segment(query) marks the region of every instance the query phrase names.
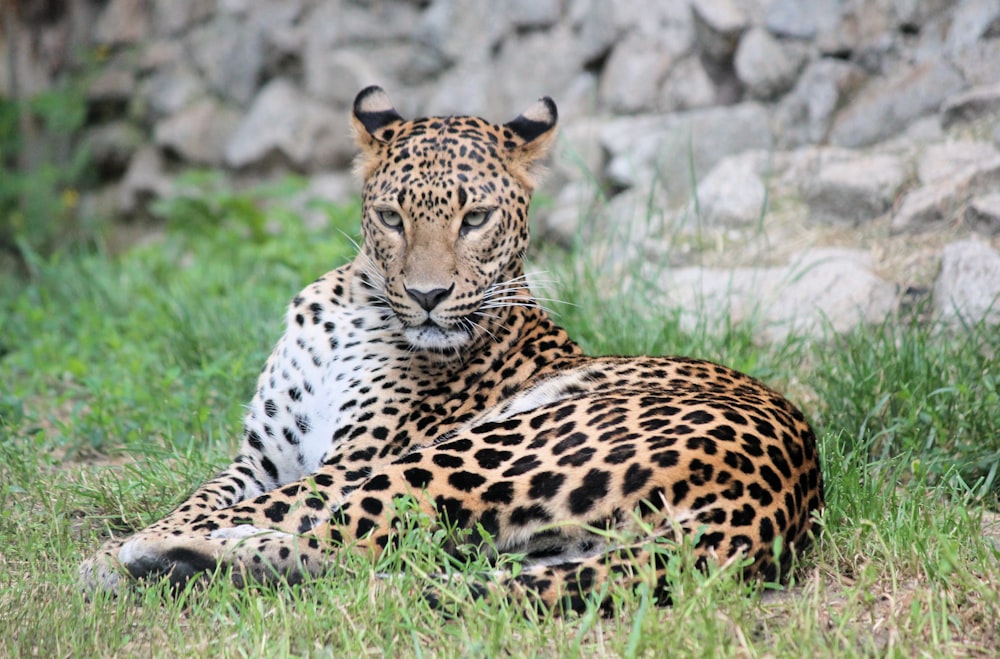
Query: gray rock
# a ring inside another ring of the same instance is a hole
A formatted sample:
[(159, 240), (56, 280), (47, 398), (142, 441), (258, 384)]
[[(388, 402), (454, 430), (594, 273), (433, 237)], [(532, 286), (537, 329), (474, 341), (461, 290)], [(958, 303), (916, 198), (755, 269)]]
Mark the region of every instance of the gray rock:
[(966, 208), (965, 221), (974, 229), (988, 235), (1000, 235), (1000, 192), (993, 192), (972, 198)]
[(857, 250), (830, 248), (817, 248), (801, 253), (784, 272), (778, 288), (780, 292), (765, 311), (764, 338), (773, 341), (780, 340), (791, 334), (797, 335), (822, 336), (829, 330), (839, 334), (845, 333), (860, 325), (878, 324), (895, 311), (898, 302), (896, 286), (873, 273), (871, 258), (867, 253)]
[(959, 210), (971, 197), (1000, 188), (1000, 156), (995, 156), (989, 160), (966, 167), (954, 174), (934, 181), (910, 192), (906, 195), (892, 219), (890, 228), (895, 232), (919, 230), (946, 221), (954, 220)]
[(715, 103), (717, 95), (715, 85), (709, 76), (699, 57), (695, 55), (689, 55), (674, 63), (667, 75), (661, 87), (658, 104), (659, 109), (666, 112), (681, 111), (707, 107)]
[(132, 159), (118, 189), (118, 211), (127, 218), (148, 215), (150, 202), (168, 196), (172, 189), (172, 184), (165, 172), (165, 166), (161, 155), (155, 146), (149, 145), (140, 149)]
[(720, 161), (703, 180), (699, 181), (696, 191), (698, 213), (701, 221), (710, 226), (742, 227), (759, 223), (766, 209), (767, 189), (763, 178), (767, 164), (766, 153), (752, 151), (727, 157)]
[(950, 57), (950, 59), (961, 73), (967, 84), (971, 86), (982, 86), (1000, 83), (1000, 66), (996, 66), (1000, 58), (1000, 39), (995, 38), (981, 40), (967, 47), (957, 54)]
[(946, 129), (957, 122), (972, 121), (987, 115), (1000, 114), (1000, 83), (991, 85), (974, 88), (946, 99), (941, 109), (941, 124)]
[(776, 35), (804, 39), (810, 39), (820, 32), (836, 28), (840, 17), (841, 7), (841, 0), (775, 0), (768, 5), (763, 23), (769, 31)]
[(89, 129), (85, 134), (84, 143), (91, 159), (91, 164), (105, 177), (116, 177), (124, 173), (132, 157), (144, 142), (144, 134), (134, 125), (125, 121), (118, 120)]
[(505, 11), (511, 24), (518, 28), (544, 28), (552, 25), (559, 21), (562, 9), (560, 0), (509, 0), (503, 4)]
[(864, 71), (856, 65), (839, 59), (824, 58), (809, 63), (798, 79), (791, 93), (782, 98), (775, 112), (776, 135), (779, 145), (784, 147), (826, 142), (835, 113), (845, 100), (867, 80)]
[(211, 98), (204, 98), (185, 107), (157, 124), (154, 131), (155, 143), (167, 152), (176, 156), (183, 160), (202, 165), (222, 165), (225, 161), (226, 147), (240, 120), (240, 114), (234, 110)]
[(968, 173), (977, 169), (983, 164), (995, 159), (998, 155), (998, 151), (988, 143), (969, 140), (956, 140), (954, 141), (944, 141), (928, 145), (918, 157), (916, 173), (921, 184), (930, 184)]
[(789, 89), (794, 83), (798, 74), (805, 62), (807, 53), (803, 45), (791, 41), (783, 42), (776, 39), (762, 28), (752, 28), (744, 34), (735, 53), (734, 64), (737, 76), (752, 97), (763, 100), (773, 99)]
[(636, 31), (630, 33), (615, 46), (602, 73), (599, 89), (599, 100), (602, 106), (615, 113), (630, 114), (655, 109), (660, 83), (666, 75), (672, 61), (661, 41)]
[(696, 180), (703, 178), (723, 157), (753, 149), (769, 149), (772, 143), (767, 110), (757, 103), (743, 103), (733, 106), (708, 108), (666, 115), (650, 115), (609, 121), (601, 131), (601, 141), (610, 158), (605, 170), (606, 178), (615, 185), (626, 187), (642, 183), (648, 184), (654, 178), (664, 186), (670, 198), (686, 199), (692, 188), (692, 166)]
[(288, 202), (289, 209), (301, 215), (305, 226), (312, 231), (330, 226), (330, 215), (328, 209), (332, 206), (342, 206), (360, 195), (360, 187), (355, 177), (349, 173), (339, 172), (326, 172), (311, 176), (306, 189), (292, 197)]
[(1000, 256), (998, 252), (979, 240), (965, 240), (948, 244), (943, 251), (940, 274), (934, 286), (933, 298), (935, 309), (945, 321), (975, 324), (982, 321), (991, 324), (1000, 324)]
[(715, 325), (727, 320), (738, 323), (747, 322), (758, 328), (758, 335), (764, 342), (784, 340), (789, 335), (824, 337), (830, 332), (845, 333), (862, 324), (878, 323), (895, 310), (897, 303), (896, 286), (881, 279), (872, 272), (870, 258), (865, 252), (843, 249), (813, 249), (799, 254), (785, 267), (720, 269), (697, 268), (677, 268), (664, 274), (660, 282), (670, 304), (681, 309), (681, 327), (691, 331), (705, 324)]
[(94, 38), (96, 43), (112, 46), (117, 46), (137, 44), (148, 37), (150, 30), (150, 20), (148, 6), (144, 0), (110, 0), (99, 17), (94, 28)]
[(161, 68), (143, 83), (141, 93), (154, 118), (168, 116), (176, 112), (196, 99), (205, 95), (207, 90), (201, 77), (189, 66), (182, 61), (178, 61), (172, 65)]
[(151, 2), (153, 33), (160, 36), (175, 35), (211, 16), (215, 8), (215, 0), (170, 0), (166, 2)]
[(893, 0), (893, 6), (898, 26), (916, 29), (923, 27), (932, 17), (946, 9), (952, 4), (954, 0)]
[(134, 93), (136, 84), (136, 76), (132, 68), (122, 62), (102, 69), (87, 87), (86, 96), (88, 103), (92, 104), (122, 106), (128, 103)]
[(695, 36), (699, 49), (710, 58), (722, 62), (728, 61), (735, 51), (741, 34), (749, 27), (749, 20), (745, 8), (732, 0), (692, 0), (691, 5), (694, 18)]
[(592, 227), (592, 218), (599, 212), (600, 202), (598, 190), (591, 182), (575, 182), (564, 186), (556, 198), (552, 208), (547, 213), (536, 215), (538, 222), (538, 234), (541, 239), (569, 246), (577, 239), (584, 236), (584, 230)]
[(320, 167), (344, 166), (350, 161), (354, 148), (350, 133), (344, 126), (345, 119), (339, 114), (305, 95), (284, 78), (270, 81), (255, 99), (252, 107), (236, 129), (226, 148), (225, 159), (228, 165), (237, 169), (250, 167), (265, 168), (277, 163), (286, 163), (298, 170)]
[(889, 78), (872, 80), (857, 97), (836, 116), (830, 135), (831, 142), (837, 145), (852, 147), (867, 145), (884, 139), (900, 131), (917, 118), (937, 111), (944, 100), (961, 89), (964, 83), (961, 77), (953, 68), (943, 61), (936, 61), (909, 67)]
[(819, 222), (857, 225), (875, 219), (889, 209), (907, 177), (906, 169), (900, 158), (886, 153), (862, 154), (838, 150), (824, 150), (816, 173), (807, 173), (808, 178), (804, 183), (805, 200), (808, 205), (811, 219)]
[(961, 0), (952, 15), (947, 38), (947, 46), (949, 54), (955, 55), (978, 42), (986, 34), (1000, 25), (1000, 4), (993, 0)]
[(583, 59), (587, 63), (598, 61), (608, 54), (619, 36), (620, 30), (615, 21), (615, 4), (602, 0), (571, 0), (568, 12), (569, 21), (576, 35)]
[(231, 16), (224, 15), (194, 29), (189, 34), (187, 40), (192, 60), (212, 90), (227, 100), (241, 107), (248, 105), (256, 92), (263, 61), (263, 44), (260, 31)]
[(374, 65), (371, 57), (356, 50), (344, 48), (335, 50), (324, 56), (321, 61), (312, 63), (307, 70), (305, 90), (312, 98), (329, 103), (336, 107), (349, 108), (357, 92), (370, 84), (384, 84), (383, 78), (378, 68)]

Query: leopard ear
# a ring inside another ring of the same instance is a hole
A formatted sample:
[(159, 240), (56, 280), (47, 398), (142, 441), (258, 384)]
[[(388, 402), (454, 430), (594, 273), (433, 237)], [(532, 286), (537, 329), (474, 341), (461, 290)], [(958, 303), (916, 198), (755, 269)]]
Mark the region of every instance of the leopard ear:
[(353, 104), (352, 123), (356, 141), (360, 149), (357, 167), (365, 178), (369, 174), (369, 164), (375, 162), (382, 153), (382, 147), (394, 137), (396, 124), (404, 121), (402, 116), (395, 110), (388, 96), (381, 87), (372, 85), (359, 92)]
[(541, 168), (538, 162), (544, 157), (555, 140), (557, 131), (558, 113), (556, 105), (550, 97), (543, 97), (514, 119), (504, 125), (506, 139), (504, 145), (507, 149), (509, 159), (515, 174), (519, 175), (530, 189), (536, 185)]

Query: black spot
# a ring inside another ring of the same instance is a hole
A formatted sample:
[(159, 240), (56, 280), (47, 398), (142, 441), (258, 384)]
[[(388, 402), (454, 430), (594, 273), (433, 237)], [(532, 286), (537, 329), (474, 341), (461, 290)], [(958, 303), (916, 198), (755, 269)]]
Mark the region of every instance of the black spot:
[(654, 462), (661, 468), (668, 468), (676, 466), (679, 460), (679, 452), (675, 450), (665, 450), (654, 453), (650, 455), (650, 460)]
[(772, 542), (775, 536), (774, 527), (773, 523), (770, 518), (765, 516), (761, 520), (759, 526), (759, 535), (761, 540), (766, 543)]
[(247, 434), (247, 439), (249, 444), (253, 449), (260, 450), (263, 448), (263, 442), (259, 434), (255, 430), (250, 430)]
[(724, 524), (726, 520), (726, 513), (724, 509), (717, 507), (701, 511), (697, 516), (698, 521), (703, 524)]
[(677, 505), (685, 499), (690, 490), (689, 484), (686, 481), (680, 480), (674, 483), (672, 487), (673, 499), (673, 505)]
[(372, 519), (361, 517), (363, 518), (359, 518), (355, 530), (355, 537), (360, 539), (364, 537), (378, 526)]
[(783, 453), (780, 448), (774, 445), (769, 445), (767, 449), (767, 453), (775, 467), (778, 469), (785, 478), (792, 478), (791, 470), (787, 461)]
[(731, 442), (736, 440), (737, 434), (734, 428), (729, 425), (720, 425), (707, 431), (708, 435), (718, 440), (726, 442)]
[(552, 447), (552, 453), (555, 455), (559, 455), (587, 441), (587, 435), (581, 432), (575, 432), (566, 437)]
[(604, 460), (607, 464), (622, 464), (634, 457), (636, 450), (632, 444), (622, 444), (616, 446), (610, 450)]
[(724, 458), (724, 463), (729, 466), (740, 471), (742, 474), (753, 474), (755, 471), (755, 467), (752, 461), (742, 454), (732, 451), (726, 451)]
[(551, 520), (551, 516), (544, 507), (538, 504), (534, 504), (530, 506), (517, 506), (511, 511), (510, 518), (510, 523), (519, 526), (524, 526), (530, 524), (534, 521), (545, 523)]
[(435, 500), (435, 507), (439, 516), (443, 518), (447, 524), (453, 525), (459, 528), (467, 528), (471, 515), (471, 511), (464, 507), (463, 501), (457, 498), (438, 496)]
[(558, 460), (557, 464), (560, 466), (568, 466), (579, 467), (588, 463), (596, 452), (596, 449), (592, 447), (584, 447), (574, 453), (564, 456)]
[(531, 471), (543, 464), (535, 455), (526, 455), (513, 462), (510, 468), (503, 472), (502, 477), (507, 478), (522, 475)]
[(362, 490), (375, 492), (388, 490), (390, 488), (391, 482), (389, 478), (386, 474), (378, 474), (370, 479), (362, 485)]
[(689, 412), (682, 417), (682, 420), (698, 425), (704, 425), (712, 422), (716, 419), (711, 413), (701, 410), (694, 410)]
[(514, 498), (514, 487), (512, 481), (501, 481), (491, 485), (480, 495), (480, 499), (486, 503), (502, 504), (503, 505), (510, 504)]
[(694, 451), (699, 450), (707, 455), (715, 455), (718, 450), (715, 441), (707, 437), (692, 437), (687, 440), (686, 445), (688, 449)]
[(777, 473), (767, 465), (762, 465), (759, 471), (760, 475), (766, 482), (773, 492), (780, 492), (783, 488), (783, 481)]
[(432, 457), (432, 462), (437, 466), (448, 469), (454, 469), (461, 468), (464, 464), (464, 460), (459, 456), (450, 454), (438, 453)]
[(481, 485), (486, 482), (486, 478), (479, 474), (463, 470), (451, 473), (448, 477), (448, 483), (453, 487), (463, 492), (470, 492)]
[(528, 496), (533, 499), (550, 499), (556, 495), (564, 482), (566, 477), (562, 474), (549, 471), (545, 471), (534, 475), (531, 479)]
[(741, 509), (733, 509), (730, 522), (732, 526), (750, 526), (753, 522), (756, 516), (756, 511), (754, 507), (749, 504), (744, 504)]
[(498, 468), (513, 456), (512, 452), (504, 450), (497, 450), (489, 448), (485, 448), (476, 452), (474, 456), (481, 468), (488, 470), (494, 470)]
[(290, 510), (290, 505), (281, 501), (275, 501), (263, 511), (266, 517), (270, 520), (277, 523), (283, 521)]
[(278, 408), (275, 402), (271, 399), (267, 399), (264, 403), (264, 408), (265, 414), (269, 417), (273, 418), (277, 414)]
[(593, 506), (594, 502), (602, 498), (607, 494), (610, 477), (608, 472), (597, 469), (591, 469), (584, 477), (580, 486), (570, 492), (568, 501), (571, 512), (575, 515), (580, 515), (590, 510)]
[(626, 471), (622, 490), (623, 495), (627, 496), (632, 493), (644, 487), (652, 476), (653, 470), (649, 468), (642, 468), (639, 463), (632, 463)]
[(403, 475), (410, 486), (416, 489), (424, 489), (433, 479), (433, 473), (425, 469), (415, 467), (404, 470)]
[(374, 517), (382, 514), (384, 506), (381, 500), (373, 497), (364, 497), (361, 501), (361, 507), (365, 512)]

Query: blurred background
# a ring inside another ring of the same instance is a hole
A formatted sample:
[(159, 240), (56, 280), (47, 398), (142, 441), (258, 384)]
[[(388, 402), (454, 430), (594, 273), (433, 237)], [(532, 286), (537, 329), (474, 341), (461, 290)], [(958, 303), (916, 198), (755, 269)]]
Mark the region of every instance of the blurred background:
[(561, 146), (535, 205), (535, 236), (549, 244), (586, 244), (602, 270), (625, 282), (649, 263), (674, 269), (656, 282), (674, 304), (722, 305), (728, 314), (761, 313), (777, 336), (836, 317), (836, 330), (879, 319), (907, 305), (930, 299), (941, 316), (1000, 319), (993, 301), (1000, 292), (1000, 152), (1000, 4), (993, 0), (516, 0), (492, 3), (451, 0), (3, 0), (0, 36), (0, 273), (24, 276), (34, 255), (97, 246), (112, 253), (155, 234), (165, 222), (162, 202), (194, 190), (253, 190), (276, 181), (297, 181), (289, 195), (312, 228), (329, 221), (321, 203), (348, 204), (359, 188), (348, 172), (354, 151), (347, 115), (353, 96), (367, 84), (382, 84), (404, 116), (463, 113), (506, 122), (542, 94), (557, 100), (562, 122)]

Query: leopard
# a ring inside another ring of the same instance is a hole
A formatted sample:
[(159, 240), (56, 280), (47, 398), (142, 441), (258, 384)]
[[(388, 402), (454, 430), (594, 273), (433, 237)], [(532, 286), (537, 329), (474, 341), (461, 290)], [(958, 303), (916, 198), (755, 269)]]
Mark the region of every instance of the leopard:
[(755, 378), (714, 362), (682, 356), (587, 356), (533, 294), (525, 266), (529, 237), (528, 210), (557, 133), (558, 111), (552, 99), (544, 96), (505, 125), (462, 115), (403, 119), (381, 86), (360, 90), (349, 114), (359, 153), (354, 166), (362, 185), (361, 241), (354, 259), (308, 284), (288, 305), (283, 334), (264, 365), (244, 420), (242, 443), (231, 464), (160, 520), (130, 536), (110, 539), (79, 567), (85, 591), (117, 593), (138, 583), (165, 580), (176, 586), (223, 573), (238, 586), (296, 584), (311, 579), (335, 578), (345, 552), (380, 557), (400, 544), (416, 516), (438, 529), (444, 551), (458, 551), (457, 530), (481, 552), (515, 561), (517, 569), (501, 569), (472, 591), (527, 599), (552, 611), (583, 611), (593, 602), (606, 607), (608, 587), (652, 585), (658, 602), (670, 604), (669, 559), (686, 544), (698, 570), (734, 565), (734, 571), (757, 582), (782, 580), (815, 537), (824, 504), (824, 486), (815, 434), (801, 409)]

